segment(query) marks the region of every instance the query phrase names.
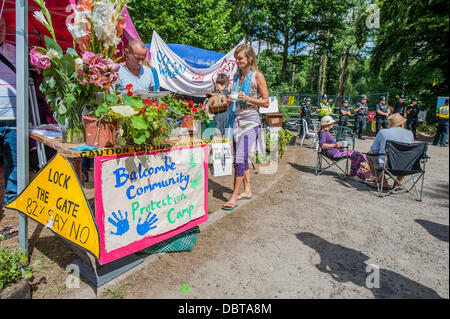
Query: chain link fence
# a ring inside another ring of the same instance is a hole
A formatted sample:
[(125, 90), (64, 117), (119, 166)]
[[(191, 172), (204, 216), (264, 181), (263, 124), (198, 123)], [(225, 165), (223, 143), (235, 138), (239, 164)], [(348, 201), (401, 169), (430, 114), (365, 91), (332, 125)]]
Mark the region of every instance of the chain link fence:
[[(285, 93), (273, 92), (270, 96), (277, 96), (279, 108), (280, 112), (285, 114), (289, 117), (289, 121), (293, 121), (300, 120), (300, 108), (304, 101), (305, 98), (310, 98), (313, 110), (319, 108), (322, 94), (312, 93), (311, 94), (305, 93)], [(341, 101), (348, 100), (350, 109), (353, 110), (361, 98), (361, 95), (349, 95), (343, 96), (331, 95), (327, 95), (328, 101), (333, 100), (332, 106), (333, 110), (332, 116), (337, 120), (339, 119)], [(384, 93), (373, 93), (365, 94), (367, 97), (367, 103), (370, 111), (375, 111), (377, 105), (379, 101), (379, 97), (384, 96), (388, 105), (390, 105), (389, 100), (389, 92)], [(355, 116), (353, 113), (349, 118), (349, 127), (354, 127)], [(318, 113), (312, 112), (312, 119), (319, 119)], [(374, 126), (369, 124), (365, 127), (370, 130)]]

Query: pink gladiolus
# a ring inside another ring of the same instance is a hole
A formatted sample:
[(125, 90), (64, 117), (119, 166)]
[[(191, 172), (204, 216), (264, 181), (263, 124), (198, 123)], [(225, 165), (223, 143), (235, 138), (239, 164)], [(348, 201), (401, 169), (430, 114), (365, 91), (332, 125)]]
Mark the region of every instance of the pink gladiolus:
[(51, 65), (50, 58), (44, 54), (40, 52), (38, 48), (34, 47), (30, 52), (30, 62), (35, 68), (39, 70), (43, 70), (48, 69)]

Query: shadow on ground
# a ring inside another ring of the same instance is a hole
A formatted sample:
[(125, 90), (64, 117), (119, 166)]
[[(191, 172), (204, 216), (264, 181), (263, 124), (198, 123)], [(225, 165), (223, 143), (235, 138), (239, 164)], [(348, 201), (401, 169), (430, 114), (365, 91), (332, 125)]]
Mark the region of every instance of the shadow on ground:
[(367, 288), (366, 280), (370, 284), (376, 284), (375, 273), (374, 268), (365, 263), (370, 257), (356, 250), (339, 245), (331, 243), (324, 239), (311, 233), (303, 232), (295, 235), (305, 245), (315, 250), (320, 256), (321, 262), (315, 266), (320, 271), (328, 274), (335, 280), (342, 283), (351, 282), (359, 286), (370, 290), (376, 299), (441, 299), (441, 297), (433, 290), (390, 270), (383, 269), (379, 269), (379, 288)]
[(448, 225), (444, 225), (425, 220), (417, 219), (415, 221), (427, 230), (428, 233), (440, 240), (448, 243), (449, 241), (449, 227)]

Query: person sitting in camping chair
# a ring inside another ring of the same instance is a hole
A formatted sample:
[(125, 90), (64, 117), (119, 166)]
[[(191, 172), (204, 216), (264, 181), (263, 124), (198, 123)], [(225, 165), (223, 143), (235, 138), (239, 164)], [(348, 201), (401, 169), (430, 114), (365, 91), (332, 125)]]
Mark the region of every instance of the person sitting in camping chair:
[(342, 142), (336, 142), (336, 139), (332, 136), (330, 132), (335, 124), (335, 120), (330, 116), (324, 116), (321, 121), (321, 129), (319, 132), (319, 144), (323, 150), (324, 155), (331, 159), (339, 159), (347, 157), (351, 159), (351, 167), (349, 177), (355, 180), (360, 181), (365, 180), (365, 176), (360, 172), (361, 163), (366, 161), (365, 155), (359, 152), (350, 150), (346, 150), (341, 147), (343, 146)]
[[(384, 155), (372, 155), (375, 154), (385, 154), (386, 140), (391, 140), (395, 142), (408, 143), (414, 143), (414, 138), (412, 132), (404, 128), (407, 119), (400, 115), (400, 113), (395, 113), (388, 118), (388, 129), (381, 130), (377, 135), (373, 143), (367, 156), (368, 163), (374, 176), (378, 176), (378, 182), (381, 183), (381, 178), (380, 173), (384, 163)], [(375, 182), (366, 183), (373, 188), (377, 187), (376, 180)], [(388, 182), (384, 181), (382, 186), (385, 190), (389, 187)], [(402, 177), (398, 177), (398, 181), (402, 181)], [(397, 187), (395, 182), (393, 188)]]

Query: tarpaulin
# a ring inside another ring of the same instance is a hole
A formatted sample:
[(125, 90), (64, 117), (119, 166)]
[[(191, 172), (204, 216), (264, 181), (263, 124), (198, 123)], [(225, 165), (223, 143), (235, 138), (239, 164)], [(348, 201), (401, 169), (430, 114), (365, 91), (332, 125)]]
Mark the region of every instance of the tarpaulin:
[[(225, 54), (182, 44), (177, 44), (167, 43), (167, 46), (176, 54), (186, 62), (189, 66), (196, 68), (208, 68), (217, 63), (221, 59), (225, 56)], [(150, 43), (146, 45), (149, 51), (151, 47)]]
[[(237, 47), (233, 48), (228, 54), (224, 55), (212, 65), (207, 65), (206, 59), (201, 61), (202, 67), (194, 67), (170, 48), (160, 37), (154, 30), (150, 48), (151, 58), (151, 66), (157, 70), (160, 84), (161, 87), (173, 92), (190, 96), (203, 97), (209, 92), (215, 80), (220, 73), (226, 73), (231, 80), (237, 71), (237, 64), (234, 58), (234, 53)], [(197, 60), (197, 65), (200, 59), (195, 56), (196, 52), (200, 52), (206, 56), (207, 50), (196, 49), (190, 49), (191, 55), (190, 62)], [(187, 46), (175, 48), (177, 49), (186, 47)]]

